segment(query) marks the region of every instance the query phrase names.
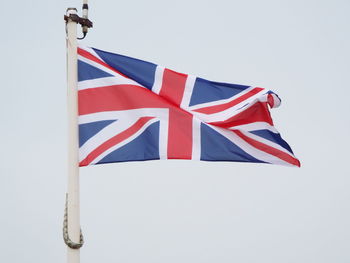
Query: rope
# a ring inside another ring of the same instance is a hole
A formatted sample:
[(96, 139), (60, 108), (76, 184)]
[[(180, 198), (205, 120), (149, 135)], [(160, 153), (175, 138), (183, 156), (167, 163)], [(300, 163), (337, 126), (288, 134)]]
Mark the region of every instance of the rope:
[(71, 240), (68, 233), (68, 192), (66, 195), (65, 210), (64, 214), (63, 231), (63, 238), (65, 243), (69, 248), (74, 249), (79, 249), (83, 246), (84, 242), (84, 241), (81, 229), (80, 230), (80, 239), (79, 243), (76, 243)]

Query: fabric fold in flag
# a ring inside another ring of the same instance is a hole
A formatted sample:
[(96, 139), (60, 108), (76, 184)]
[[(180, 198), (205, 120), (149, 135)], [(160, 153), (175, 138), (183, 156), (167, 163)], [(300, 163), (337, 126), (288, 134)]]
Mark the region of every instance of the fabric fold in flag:
[(210, 81), (205, 79), (182, 73), (145, 61), (88, 47), (80, 46), (78, 50), (78, 90), (79, 124), (79, 165), (84, 166), (107, 163), (164, 159), (181, 159), (211, 161), (225, 161), (280, 164), (290, 166), (300, 166), (300, 162), (294, 155), (289, 145), (282, 138), (274, 126), (269, 110), (280, 105), (280, 98), (273, 92), (264, 88)]

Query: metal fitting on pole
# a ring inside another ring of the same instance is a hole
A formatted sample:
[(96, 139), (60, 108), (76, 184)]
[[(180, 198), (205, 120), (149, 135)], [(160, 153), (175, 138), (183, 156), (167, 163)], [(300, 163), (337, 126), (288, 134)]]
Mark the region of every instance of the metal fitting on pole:
[[(84, 19), (88, 19), (88, 5), (87, 0), (85, 0), (83, 1), (82, 12), (82, 16)], [(82, 30), (84, 37), (85, 37), (88, 31), (88, 28), (85, 24), (82, 28)]]
[(88, 30), (88, 28), (92, 28), (93, 27), (93, 23), (88, 19), (88, 7), (87, 0), (84, 0), (85, 3), (83, 5), (83, 17), (79, 17), (77, 14), (77, 9), (75, 8), (68, 8), (67, 10), (67, 14), (63, 17), (67, 24), (69, 20), (69, 19), (74, 22), (81, 25), (82, 27), (83, 37), (79, 38), (76, 38), (80, 40), (85, 38), (87, 34)]

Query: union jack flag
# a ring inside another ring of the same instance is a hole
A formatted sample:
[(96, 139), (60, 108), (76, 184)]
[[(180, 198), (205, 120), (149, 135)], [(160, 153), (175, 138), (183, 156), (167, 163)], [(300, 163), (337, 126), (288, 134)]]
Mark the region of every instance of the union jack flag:
[(79, 165), (83, 166), (106, 163), (162, 159), (186, 159), (210, 161), (227, 161), (265, 163), (300, 166), (290, 147), (281, 137), (273, 125), (269, 110), (280, 105), (280, 99), (276, 94), (263, 88), (209, 81), (195, 76), (179, 73), (152, 63), (92, 48), (78, 47), (78, 94), (79, 116)]

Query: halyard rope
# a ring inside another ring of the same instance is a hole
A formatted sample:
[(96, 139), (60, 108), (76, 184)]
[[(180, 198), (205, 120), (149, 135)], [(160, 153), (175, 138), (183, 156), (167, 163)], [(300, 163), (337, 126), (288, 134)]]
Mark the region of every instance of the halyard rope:
[(76, 243), (71, 240), (68, 233), (68, 194), (66, 194), (65, 210), (64, 214), (63, 231), (63, 238), (65, 243), (69, 248), (74, 249), (79, 249), (83, 246), (84, 242), (84, 241), (81, 229), (80, 230), (80, 239), (79, 243)]

